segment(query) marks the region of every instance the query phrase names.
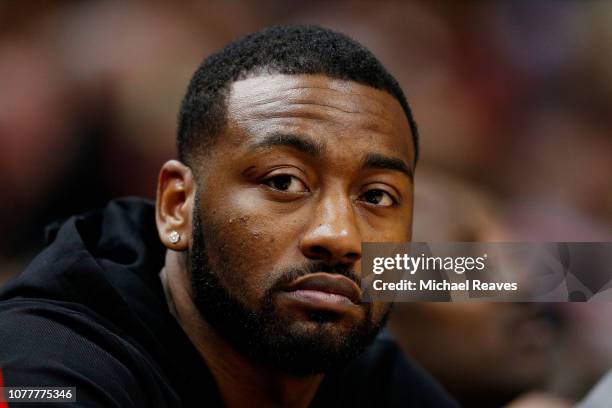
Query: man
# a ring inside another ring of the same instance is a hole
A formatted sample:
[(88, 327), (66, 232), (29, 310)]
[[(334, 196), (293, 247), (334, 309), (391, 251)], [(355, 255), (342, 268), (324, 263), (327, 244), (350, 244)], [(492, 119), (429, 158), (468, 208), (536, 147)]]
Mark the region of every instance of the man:
[(86, 406), (333, 406), (453, 406), (442, 390), (419, 369), (404, 360), (398, 348), (385, 333), (376, 337), (386, 320), (390, 305), (361, 302), (360, 279), (361, 242), (408, 241), (411, 237), (413, 175), (417, 154), (416, 126), (400, 87), (370, 52), (343, 35), (318, 27), (276, 27), (248, 36), (229, 45), (203, 62), (191, 81), (179, 115), (178, 143), (179, 161), (169, 160), (160, 170), (156, 207), (139, 200), (114, 201), (103, 211), (72, 218), (50, 236), (54, 241), (27, 269), (0, 294), (0, 361), (6, 386), (76, 386), (77, 400)]

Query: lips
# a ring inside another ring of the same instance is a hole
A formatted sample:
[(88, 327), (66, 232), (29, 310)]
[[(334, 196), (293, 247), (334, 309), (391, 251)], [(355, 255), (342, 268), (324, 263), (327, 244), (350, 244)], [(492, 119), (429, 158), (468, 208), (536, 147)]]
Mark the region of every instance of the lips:
[(287, 292), (291, 292), (303, 294), (311, 293), (315, 297), (331, 299), (341, 296), (349, 300), (355, 304), (361, 303), (361, 293), (359, 287), (351, 280), (341, 275), (334, 275), (327, 273), (320, 272), (310, 274), (297, 279), (290, 284), (286, 289)]

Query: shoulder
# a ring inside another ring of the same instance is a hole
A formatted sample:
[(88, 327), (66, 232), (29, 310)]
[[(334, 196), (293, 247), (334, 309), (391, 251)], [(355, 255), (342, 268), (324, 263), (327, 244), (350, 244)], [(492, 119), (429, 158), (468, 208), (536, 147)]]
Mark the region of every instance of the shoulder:
[(84, 308), (60, 302), (21, 299), (0, 302), (0, 364), (5, 386), (37, 387), (46, 386), (76, 387), (77, 401), (89, 406), (124, 407), (147, 405), (149, 388), (155, 380), (141, 375), (148, 368), (146, 356), (111, 326)]

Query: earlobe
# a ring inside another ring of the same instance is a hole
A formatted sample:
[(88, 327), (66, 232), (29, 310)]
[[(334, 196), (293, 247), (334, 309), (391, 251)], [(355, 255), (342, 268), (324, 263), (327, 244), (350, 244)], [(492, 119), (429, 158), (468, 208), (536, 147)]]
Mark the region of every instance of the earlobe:
[(163, 164), (159, 174), (156, 199), (156, 223), (161, 242), (169, 249), (177, 251), (184, 251), (188, 249), (190, 244), (190, 234), (192, 226), (192, 215), (195, 189), (192, 171), (189, 167), (177, 160), (170, 160)]

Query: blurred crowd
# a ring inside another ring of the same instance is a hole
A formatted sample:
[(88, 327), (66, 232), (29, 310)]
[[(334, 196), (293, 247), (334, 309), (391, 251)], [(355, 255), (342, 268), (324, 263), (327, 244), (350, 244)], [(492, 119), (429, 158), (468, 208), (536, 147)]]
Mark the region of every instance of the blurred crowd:
[[(269, 25), (291, 23), (319, 24), (345, 32), (371, 49), (400, 81), (420, 127), (422, 154), (416, 173), (415, 241), (612, 241), (612, 3), (568, 1), (383, 1), (189, 1), (178, 2), (58, 1), (0, 2), (0, 173), (3, 177), (0, 205), (0, 284), (22, 269), (43, 244), (45, 223), (100, 206), (113, 197), (128, 195), (153, 197), (158, 169), (163, 161), (175, 156), (174, 140), (178, 105), (193, 71), (205, 56), (234, 38)], [(543, 390), (575, 402), (612, 366), (612, 306), (600, 305), (404, 304), (397, 308), (391, 325), (403, 346), (467, 406), (479, 403), (499, 406), (530, 390)]]

